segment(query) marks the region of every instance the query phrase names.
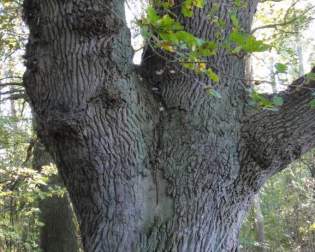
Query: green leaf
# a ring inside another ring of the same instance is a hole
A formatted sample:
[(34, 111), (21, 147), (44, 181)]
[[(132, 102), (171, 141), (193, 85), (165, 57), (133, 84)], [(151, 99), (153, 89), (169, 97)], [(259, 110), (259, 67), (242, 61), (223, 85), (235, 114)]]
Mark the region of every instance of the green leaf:
[(216, 54), (216, 52), (217, 44), (213, 41), (206, 41), (208, 42), (204, 42), (198, 49), (198, 53), (202, 56), (212, 56)]
[(245, 44), (246, 38), (246, 34), (244, 33), (233, 31), (235, 32), (232, 32), (229, 36), (230, 41), (233, 42), (238, 45), (242, 45)]
[(205, 4), (205, 0), (194, 0), (193, 2), (194, 6), (198, 7), (199, 8), (203, 8)]
[(183, 63), (182, 65), (186, 68), (192, 70), (194, 69), (194, 64), (192, 63)]
[(186, 0), (182, 3), (181, 12), (182, 13), (184, 17), (192, 17), (193, 13), (192, 8), (193, 8), (192, 4), (192, 0)]
[(147, 26), (143, 26), (141, 27), (140, 28), (140, 34), (144, 37), (142, 38), (146, 38), (146, 39), (150, 37), (150, 33), (148, 27)]
[(196, 46), (197, 42), (197, 41), (196, 37), (192, 35), (192, 34), (185, 31), (178, 31), (180, 32), (176, 32), (176, 34), (175, 34), (178, 40), (184, 42), (188, 47), (193, 48), (191, 47)]
[(202, 8), (203, 8), (205, 4), (205, 0), (185, 0), (182, 4), (181, 13), (186, 17), (192, 17), (193, 13), (193, 7)]
[(168, 31), (181, 30), (183, 29), (183, 26), (178, 22), (172, 18), (168, 15), (166, 14), (160, 19), (156, 22), (156, 25), (159, 27), (157, 28), (170, 32)]
[(274, 106), (273, 102), (268, 99), (262, 95), (258, 93), (255, 91), (253, 91), (250, 96), (254, 103), (254, 104), (258, 104), (260, 106), (265, 109), (273, 109), (274, 107)]
[(150, 23), (155, 24), (160, 18), (160, 17), (157, 13), (155, 9), (151, 6), (150, 5), (147, 9), (147, 18)]
[(277, 72), (280, 73), (286, 73), (288, 69), (288, 66), (284, 64), (280, 63), (276, 63), (275, 66)]
[(307, 79), (311, 81), (315, 81), (315, 73), (311, 72), (312, 73), (308, 73), (306, 76)]
[(161, 32), (160, 35), (161, 39), (174, 43), (178, 43), (178, 39), (175, 33), (171, 32)]
[(248, 5), (247, 4), (245, 1), (241, 0), (234, 0), (234, 3), (236, 7), (240, 9), (240, 8), (244, 8)]
[(276, 106), (282, 106), (284, 102), (283, 98), (279, 96), (274, 96), (272, 99), (273, 104)]
[(213, 72), (214, 71), (210, 68), (209, 67), (206, 71), (206, 75), (213, 81), (215, 82), (219, 82), (219, 78), (217, 74)]
[(313, 109), (315, 109), (315, 99), (312, 99), (309, 103), (310, 107)]
[(211, 96), (215, 96), (213, 97), (220, 98), (221, 100), (222, 96), (222, 95), (217, 91), (213, 89), (208, 89), (208, 94)]
[(235, 31), (231, 33), (229, 37), (230, 41), (236, 45), (236, 49), (238, 47), (242, 48), (242, 50), (249, 53), (256, 52), (262, 52), (267, 50), (271, 47), (260, 40), (256, 40), (256, 38), (249, 34), (242, 32)]
[(270, 47), (262, 41), (260, 40), (256, 40), (256, 38), (250, 35), (248, 35), (244, 45), (243, 46), (243, 50), (249, 53), (256, 52), (262, 52), (268, 50)]
[(234, 27), (237, 28), (239, 28), (240, 25), (239, 22), (237, 15), (235, 13), (231, 13), (230, 16), (230, 18)]

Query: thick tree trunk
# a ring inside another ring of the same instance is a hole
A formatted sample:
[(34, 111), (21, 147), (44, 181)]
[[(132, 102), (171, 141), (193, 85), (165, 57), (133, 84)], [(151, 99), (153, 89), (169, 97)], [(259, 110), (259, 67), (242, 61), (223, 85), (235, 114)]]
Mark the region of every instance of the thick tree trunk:
[[(211, 81), (203, 77), (193, 75), (176, 64), (163, 61), (148, 51), (139, 72), (131, 63), (132, 53), (129, 33), (124, 20), (124, 0), (24, 0), (25, 19), (30, 28), (30, 37), (26, 55), (27, 69), (24, 78), (25, 85), (37, 122), (39, 135), (55, 159), (63, 179), (68, 189), (79, 220), (85, 251), (91, 252), (98, 251), (237, 251), (240, 226), (253, 197), (265, 180), (281, 166), (262, 167), (259, 162), (263, 159), (249, 148), (252, 140), (258, 138), (249, 130), (256, 126), (261, 114), (245, 113), (246, 100), (245, 85), (241, 82), (245, 75), (245, 60), (228, 54), (224, 49), (220, 49), (216, 57), (209, 58), (209, 62), (221, 78), (218, 88), (222, 95), (221, 99), (209, 96), (200, 83), (212, 85)], [(208, 0), (205, 9), (196, 11), (194, 18), (182, 20), (187, 30), (202, 38), (212, 39), (215, 32), (205, 17), (215, 0)], [(253, 15), (258, 1), (247, 1), (247, 7), (237, 12), (243, 29), (249, 31)], [(227, 25), (223, 37), (228, 36), (232, 26), (229, 17), (230, 0), (221, 1), (218, 17), (224, 19)], [(154, 74), (162, 67), (164, 71), (162, 76)], [(174, 69), (180, 70), (177, 74), (171, 74)]]
[[(39, 202), (40, 214), (40, 220), (44, 225), (40, 231), (40, 247), (43, 252), (79, 252), (79, 245), (73, 213), (68, 196), (66, 194), (63, 196), (57, 196), (57, 195), (44, 199)], [(39, 171), (45, 165), (49, 165), (52, 160), (50, 156), (40, 142), (37, 142), (34, 147), (33, 156), (33, 168)], [(47, 186), (62, 186), (63, 184), (59, 176), (51, 176), (48, 182)], [(42, 190), (47, 190), (43, 186)]]

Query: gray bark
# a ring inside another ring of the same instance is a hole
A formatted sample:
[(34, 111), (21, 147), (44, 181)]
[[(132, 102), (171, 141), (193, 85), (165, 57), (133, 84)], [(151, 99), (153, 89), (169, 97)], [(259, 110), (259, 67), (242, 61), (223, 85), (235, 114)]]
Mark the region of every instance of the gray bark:
[[(147, 50), (140, 70), (131, 65), (132, 53), (129, 32), (124, 21), (123, 0), (24, 0), (25, 19), (30, 29), (30, 36), (26, 57), (27, 70), (24, 76), (24, 82), (37, 122), (37, 132), (55, 159), (63, 179), (68, 189), (78, 217), (85, 251), (91, 252), (100, 251), (237, 251), (240, 226), (253, 197), (267, 178), (278, 169), (275, 165), (266, 167), (261, 165), (259, 151), (263, 146), (256, 145), (264, 136), (257, 138), (251, 128), (260, 128), (258, 122), (264, 122), (266, 113), (246, 112), (246, 88), (241, 80), (245, 78), (245, 59), (228, 54), (225, 50), (219, 50), (218, 55), (208, 60), (220, 77), (218, 88), (222, 95), (221, 99), (208, 96), (200, 82), (212, 85), (211, 81), (202, 76), (195, 76), (175, 63), (168, 63)], [(208, 0), (205, 9), (196, 11), (194, 18), (182, 20), (187, 30), (202, 38), (212, 39), (215, 32), (204, 17), (215, 0)], [(248, 1), (248, 6), (237, 13), (244, 30), (250, 31), (251, 22), (258, 1)], [(230, 0), (221, 2), (218, 16), (226, 21), (227, 27), (222, 37), (227, 37), (232, 27), (228, 13)], [(165, 72), (160, 77), (154, 73), (162, 68)], [(174, 69), (181, 70), (176, 75), (170, 72)]]

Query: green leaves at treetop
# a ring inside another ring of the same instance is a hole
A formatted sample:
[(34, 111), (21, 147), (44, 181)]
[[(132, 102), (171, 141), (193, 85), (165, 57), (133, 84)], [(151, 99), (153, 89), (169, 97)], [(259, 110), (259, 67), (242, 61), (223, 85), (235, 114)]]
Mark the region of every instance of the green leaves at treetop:
[(264, 109), (276, 111), (278, 110), (277, 106), (278, 107), (282, 106), (284, 103), (284, 101), (282, 97), (277, 95), (274, 95), (271, 99), (266, 97), (263, 95), (255, 91), (252, 91), (250, 98), (251, 98), (250, 103), (251, 105), (258, 106)]
[(257, 39), (253, 36), (247, 33), (242, 32), (238, 31), (234, 31), (230, 34), (229, 39), (235, 46), (233, 50), (234, 53), (238, 53), (241, 51), (243, 51), (247, 53), (260, 52), (266, 51), (266, 50), (270, 49), (270, 46), (266, 44), (262, 41)]
[(205, 1), (203, 0), (185, 0), (182, 5), (181, 9), (181, 13), (186, 17), (192, 17), (193, 15), (193, 8), (195, 7), (199, 8), (203, 8), (205, 4)]
[[(213, 4), (208, 15), (209, 20), (209, 24), (213, 29), (215, 35), (213, 40), (200, 39), (190, 32), (186, 31), (184, 26), (180, 23), (177, 15), (171, 10), (175, 6), (173, 1), (165, 1), (159, 0), (154, 3), (154, 7), (150, 5), (147, 9), (147, 16), (138, 21), (142, 34), (146, 39), (149, 45), (156, 52), (160, 49), (165, 52), (170, 61), (175, 62), (179, 62), (183, 67), (193, 71), (197, 74), (204, 74), (214, 83), (219, 83), (219, 77), (210, 66), (209, 62), (211, 57), (215, 56), (219, 48), (226, 49), (231, 55), (235, 54), (240, 57), (245, 53), (262, 52), (271, 49), (269, 45), (249, 34), (243, 31), (238, 16), (238, 10), (245, 7), (243, 1), (239, 0), (235, 0), (229, 10), (230, 25), (232, 26), (231, 33), (227, 36), (222, 36), (222, 31), (224, 31), (229, 23), (219, 17), (218, 13), (220, 8), (220, 4)], [(182, 18), (189, 18), (193, 16), (194, 8), (202, 8), (206, 5), (204, 0), (184, 0), (181, 5), (181, 12)], [(263, 106), (268, 107), (267, 103)], [(271, 100), (272, 106), (274, 105)], [(239, 53), (243, 53), (241, 56)]]
[(285, 64), (280, 63), (276, 63), (275, 66), (275, 70), (276, 68), (277, 73), (286, 73), (288, 69), (288, 66)]
[(179, 30), (183, 30), (183, 26), (178, 22), (167, 14), (162, 16), (162, 17), (158, 15), (156, 11), (153, 7), (149, 7), (147, 11), (147, 25), (152, 25), (152, 26), (160, 31), (164, 31), (169, 32)]
[[(157, 47), (162, 49), (167, 52), (172, 53), (176, 60), (184, 67), (192, 70), (199, 74), (199, 73), (203, 73), (209, 77), (214, 82), (218, 82), (219, 78), (213, 70), (208, 67), (204, 57), (215, 56), (217, 49), (217, 45), (215, 41), (209, 41), (201, 39), (184, 30), (184, 27), (170, 14), (159, 15), (151, 5), (147, 10), (147, 17), (143, 19), (139, 22), (142, 30), (142, 34), (147, 38), (148, 42), (153, 42), (152, 47), (153, 48)], [(191, 6), (202, 7), (203, 5), (203, 1), (187, 1), (187, 4), (191, 4)]]

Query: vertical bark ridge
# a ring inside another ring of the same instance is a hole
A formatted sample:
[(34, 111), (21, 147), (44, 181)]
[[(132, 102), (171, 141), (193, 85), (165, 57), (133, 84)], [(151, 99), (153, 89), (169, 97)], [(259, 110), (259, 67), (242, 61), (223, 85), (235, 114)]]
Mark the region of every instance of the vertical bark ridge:
[(131, 50), (129, 32), (123, 22), (123, 1), (93, 1), (29, 0), (24, 2), (25, 18), (31, 33), (26, 56), (28, 70), (25, 74), (24, 79), (38, 125), (37, 131), (54, 156), (74, 204), (80, 223), (85, 251), (130, 251), (136, 236), (144, 227), (153, 221), (150, 211), (154, 211), (154, 190), (151, 186), (152, 177), (149, 170), (149, 153), (153, 145), (154, 114), (151, 112), (154, 102), (144, 86), (131, 71)]
[[(214, 67), (220, 78), (220, 83), (217, 88), (222, 95), (221, 99), (209, 96), (202, 86), (212, 84), (208, 79), (198, 76), (193, 76), (191, 71), (173, 75), (170, 70), (182, 68), (166, 62), (161, 82), (158, 80), (152, 85), (159, 88), (165, 109), (162, 120), (161, 148), (159, 169), (162, 175), (167, 181), (167, 196), (172, 198), (174, 211), (172, 218), (164, 225), (167, 232), (157, 232), (163, 236), (157, 238), (160, 245), (158, 251), (236, 251), (238, 234), (242, 220), (249, 205), (254, 193), (249, 193), (244, 189), (240, 175), (240, 162), (239, 149), (241, 121), (243, 114), (245, 95), (245, 85), (237, 79), (245, 79), (245, 65), (244, 60), (231, 55), (222, 49), (217, 56), (207, 60)], [(212, 39), (214, 35), (213, 27), (206, 25), (209, 21), (205, 18), (209, 5), (204, 10), (197, 12), (197, 18), (189, 19), (185, 25), (188, 30), (201, 38)], [(145, 55), (144, 69), (149, 63), (151, 72), (146, 74), (151, 76), (164, 65), (151, 55)], [(249, 13), (253, 12), (253, 4), (249, 3), (248, 9), (238, 14), (245, 29), (250, 30), (250, 21)], [(228, 7), (231, 1), (226, 1), (221, 6), (219, 17), (225, 20), (230, 27)], [(163, 234), (173, 234), (172, 239), (165, 243)], [(231, 27), (226, 30), (225, 39), (228, 35)], [(230, 77), (235, 75), (235, 79)]]

